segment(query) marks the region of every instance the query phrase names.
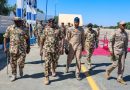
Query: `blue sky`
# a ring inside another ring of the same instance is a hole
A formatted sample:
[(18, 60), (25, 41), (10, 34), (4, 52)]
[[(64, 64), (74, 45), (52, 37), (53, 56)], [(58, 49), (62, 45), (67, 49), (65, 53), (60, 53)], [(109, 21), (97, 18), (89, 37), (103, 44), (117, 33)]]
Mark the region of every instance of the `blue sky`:
[[(74, 14), (80, 14), (82, 15), (84, 20), (84, 24), (86, 24), (90, 22), (93, 23), (100, 25), (108, 26), (111, 25), (116, 25), (117, 22), (122, 20), (127, 22), (130, 21), (130, 0), (48, 0), (48, 14), (51, 15), (55, 15), (55, 2), (57, 5), (57, 16), (59, 13)], [(46, 0), (37, 0), (38, 2), (38, 6), (37, 4), (38, 8), (39, 8), (45, 12), (45, 10)], [(8, 2), (11, 6), (12, 5), (17, 1), (15, 0), (8, 0)]]

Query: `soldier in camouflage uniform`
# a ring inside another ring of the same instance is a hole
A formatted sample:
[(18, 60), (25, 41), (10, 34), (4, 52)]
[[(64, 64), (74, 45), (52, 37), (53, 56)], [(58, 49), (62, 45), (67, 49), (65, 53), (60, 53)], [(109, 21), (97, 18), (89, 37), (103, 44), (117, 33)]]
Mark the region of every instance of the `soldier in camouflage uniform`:
[(87, 52), (87, 56), (86, 60), (87, 58), (88, 69), (91, 69), (91, 58), (95, 48), (95, 46), (98, 41), (97, 36), (98, 38), (96, 31), (92, 29), (93, 26), (90, 22), (87, 26), (88, 28), (89, 29), (85, 31), (85, 48)]
[(63, 30), (56, 26), (55, 27), (55, 33), (56, 41), (55, 54), (55, 70), (58, 64), (58, 61), (61, 54), (63, 54), (63, 44), (64, 46), (63, 42), (64, 38), (64, 34)]
[(55, 69), (56, 69), (57, 62), (57, 58), (58, 58), (60, 57), (55, 55), (58, 53), (56, 53), (58, 49), (57, 46), (58, 46), (57, 43), (58, 45), (59, 31), (57, 30), (55, 30), (54, 24), (54, 20), (52, 19), (51, 18), (48, 22), (48, 26), (46, 26), (44, 32), (41, 36), (40, 43), (41, 41), (40, 50), (40, 54), (42, 57), (43, 51), (43, 47), (44, 49), (44, 53), (45, 67), (45, 78), (44, 82), (46, 86), (47, 85), (49, 84), (49, 75), (51, 71), (53, 77), (54, 76), (56, 75)]
[(128, 42), (128, 38), (129, 40), (127, 32), (125, 31), (126, 23), (124, 22), (120, 22), (119, 25), (119, 29), (113, 33), (111, 35), (109, 42), (109, 48), (112, 58), (113, 63), (109, 66), (108, 67), (106, 70), (106, 74), (105, 75), (108, 80), (110, 76), (110, 74), (117, 66), (118, 68), (118, 74), (117, 81), (122, 84), (126, 84), (126, 83), (123, 79), (124, 68), (125, 66), (125, 61), (127, 54)]
[(6, 43), (7, 38), (11, 39), (10, 40), (10, 45), (9, 49), (10, 55), (10, 63), (12, 70), (12, 74), (11, 81), (12, 81), (16, 80), (17, 70), (17, 62), (18, 60), (19, 72), (19, 73), (22, 78), (23, 74), (23, 71), (24, 65), (26, 54), (27, 46), (27, 42), (28, 36), (24, 30), (23, 23), (23, 22), (20, 18), (16, 17), (15, 16), (14, 23), (15, 21), (15, 25), (12, 25), (8, 27), (5, 34), (4, 35), (4, 51), (7, 52)]
[(36, 28), (37, 30), (37, 36), (38, 46), (40, 46), (40, 37), (43, 32), (44, 28), (42, 24), (42, 20), (41, 22), (39, 22)]
[(68, 42), (68, 54), (67, 59), (66, 72), (68, 72), (69, 68), (69, 66), (74, 58), (75, 56), (76, 58), (76, 73), (75, 73), (77, 80), (80, 80), (81, 79), (79, 75), (80, 75), (81, 65), (81, 53), (84, 49), (84, 32), (83, 28), (79, 27), (79, 23), (80, 21), (78, 17), (77, 16), (74, 20), (74, 27), (69, 28), (67, 31), (66, 35), (66, 39)]
[(100, 32), (100, 28), (98, 26), (96, 33), (97, 31), (97, 37), (98, 39), (97, 40), (96, 47), (98, 47), (99, 41)]
[(60, 28), (62, 35), (62, 39), (59, 43), (60, 48), (61, 52), (61, 55), (64, 54), (64, 48), (65, 42), (66, 30), (66, 26), (65, 28), (64, 23), (61, 23), (61, 27)]

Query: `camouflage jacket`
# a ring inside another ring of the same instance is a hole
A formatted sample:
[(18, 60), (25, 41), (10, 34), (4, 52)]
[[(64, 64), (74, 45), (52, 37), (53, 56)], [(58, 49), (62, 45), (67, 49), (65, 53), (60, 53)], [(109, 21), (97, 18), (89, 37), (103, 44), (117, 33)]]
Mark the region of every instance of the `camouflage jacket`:
[(9, 38), (10, 40), (10, 45), (9, 50), (10, 48), (10, 53), (16, 53), (14, 54), (21, 53), (26, 53), (26, 46), (27, 48), (26, 38), (28, 37), (25, 31), (24, 32), (24, 28), (18, 28), (14, 25), (12, 25), (8, 27), (5, 34), (4, 35), (5, 38)]
[(43, 34), (41, 36), (41, 40), (45, 41), (44, 42), (44, 50), (47, 52), (55, 52), (56, 50), (56, 46), (59, 45), (59, 41), (62, 39), (62, 35), (60, 30), (58, 29), (55, 30), (55, 29), (48, 27), (46, 27)]
[(85, 46), (86, 50), (88, 48), (95, 48), (95, 44), (96, 44), (98, 40), (98, 36), (96, 31), (94, 30), (88, 31), (90, 30), (86, 30), (85, 33)]
[(66, 28), (61, 26), (60, 29), (62, 33), (63, 37), (64, 39), (66, 35)]
[(37, 28), (37, 33), (39, 37), (43, 32), (43, 28), (44, 29), (42, 25), (40, 24), (38, 24), (36, 28)]

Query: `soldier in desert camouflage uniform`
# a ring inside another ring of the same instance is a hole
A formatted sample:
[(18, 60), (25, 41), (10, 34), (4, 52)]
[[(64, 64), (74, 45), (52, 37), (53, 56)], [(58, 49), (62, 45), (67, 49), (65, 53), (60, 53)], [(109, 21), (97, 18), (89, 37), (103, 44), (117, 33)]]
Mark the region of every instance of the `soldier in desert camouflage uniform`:
[(58, 44), (57, 46), (59, 35), (58, 33), (60, 32), (57, 30), (55, 30), (54, 24), (54, 20), (52, 19), (51, 18), (48, 22), (48, 24), (45, 28), (44, 32), (41, 36), (41, 41), (40, 39), (41, 44), (40, 47), (41, 45), (40, 52), (41, 57), (43, 53), (43, 47), (44, 49), (44, 53), (45, 67), (45, 78), (44, 82), (46, 86), (47, 85), (49, 84), (49, 75), (51, 71), (53, 77), (54, 76), (56, 75), (55, 68), (56, 70), (57, 58), (60, 58), (56, 56), (57, 48)]
[(61, 52), (61, 55), (64, 54), (64, 50), (65, 42), (66, 30), (66, 26), (65, 28), (64, 23), (61, 23), (61, 27), (60, 28), (62, 35), (62, 39), (59, 43), (60, 48)]
[(40, 37), (43, 32), (44, 26), (43, 28), (42, 22), (39, 22), (36, 27), (37, 33), (37, 38), (38, 46), (40, 46)]
[(123, 79), (124, 68), (125, 66), (125, 61), (127, 54), (128, 42), (128, 38), (129, 40), (127, 32), (125, 30), (126, 23), (124, 22), (120, 22), (119, 25), (119, 29), (111, 34), (111, 36), (109, 42), (109, 48), (112, 58), (113, 63), (109, 66), (108, 67), (106, 70), (106, 74), (105, 75), (108, 80), (110, 76), (110, 74), (117, 66), (118, 68), (118, 74), (117, 81), (122, 84), (126, 84), (126, 83)]
[(62, 53), (63, 55), (63, 44), (64, 46), (63, 42), (64, 38), (64, 33), (62, 29), (61, 29), (57, 26), (55, 26), (55, 35), (56, 41), (55, 54), (55, 69), (57, 67), (59, 58)]
[(19, 72), (20, 76), (22, 77), (23, 75), (23, 71), (24, 65), (26, 54), (27, 46), (27, 42), (28, 36), (24, 30), (25, 28), (23, 26), (23, 20), (19, 19), (21, 18), (15, 17), (14, 21), (15, 23), (15, 25), (12, 25), (8, 27), (5, 34), (4, 35), (4, 51), (7, 52), (6, 45), (6, 41), (8, 37), (10, 40), (10, 45), (9, 49), (10, 55), (10, 63), (12, 70), (12, 74), (11, 81), (12, 81), (16, 80), (17, 70), (17, 62), (18, 60)]
[[(85, 31), (85, 48), (87, 51), (87, 59), (88, 69), (91, 69), (91, 58), (95, 48), (95, 46), (98, 41), (98, 37), (96, 31), (92, 29), (93, 26), (90, 22), (87, 27), (88, 27), (88, 30)], [(96, 46), (96, 48), (97, 48), (97, 47)]]

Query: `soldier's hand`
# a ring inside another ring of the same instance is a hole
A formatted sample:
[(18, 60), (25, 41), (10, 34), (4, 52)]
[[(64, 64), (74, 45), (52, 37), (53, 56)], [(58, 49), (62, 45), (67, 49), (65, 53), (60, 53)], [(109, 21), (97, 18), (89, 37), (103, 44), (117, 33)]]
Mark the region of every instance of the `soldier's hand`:
[(4, 52), (7, 53), (7, 48), (4, 48)]

